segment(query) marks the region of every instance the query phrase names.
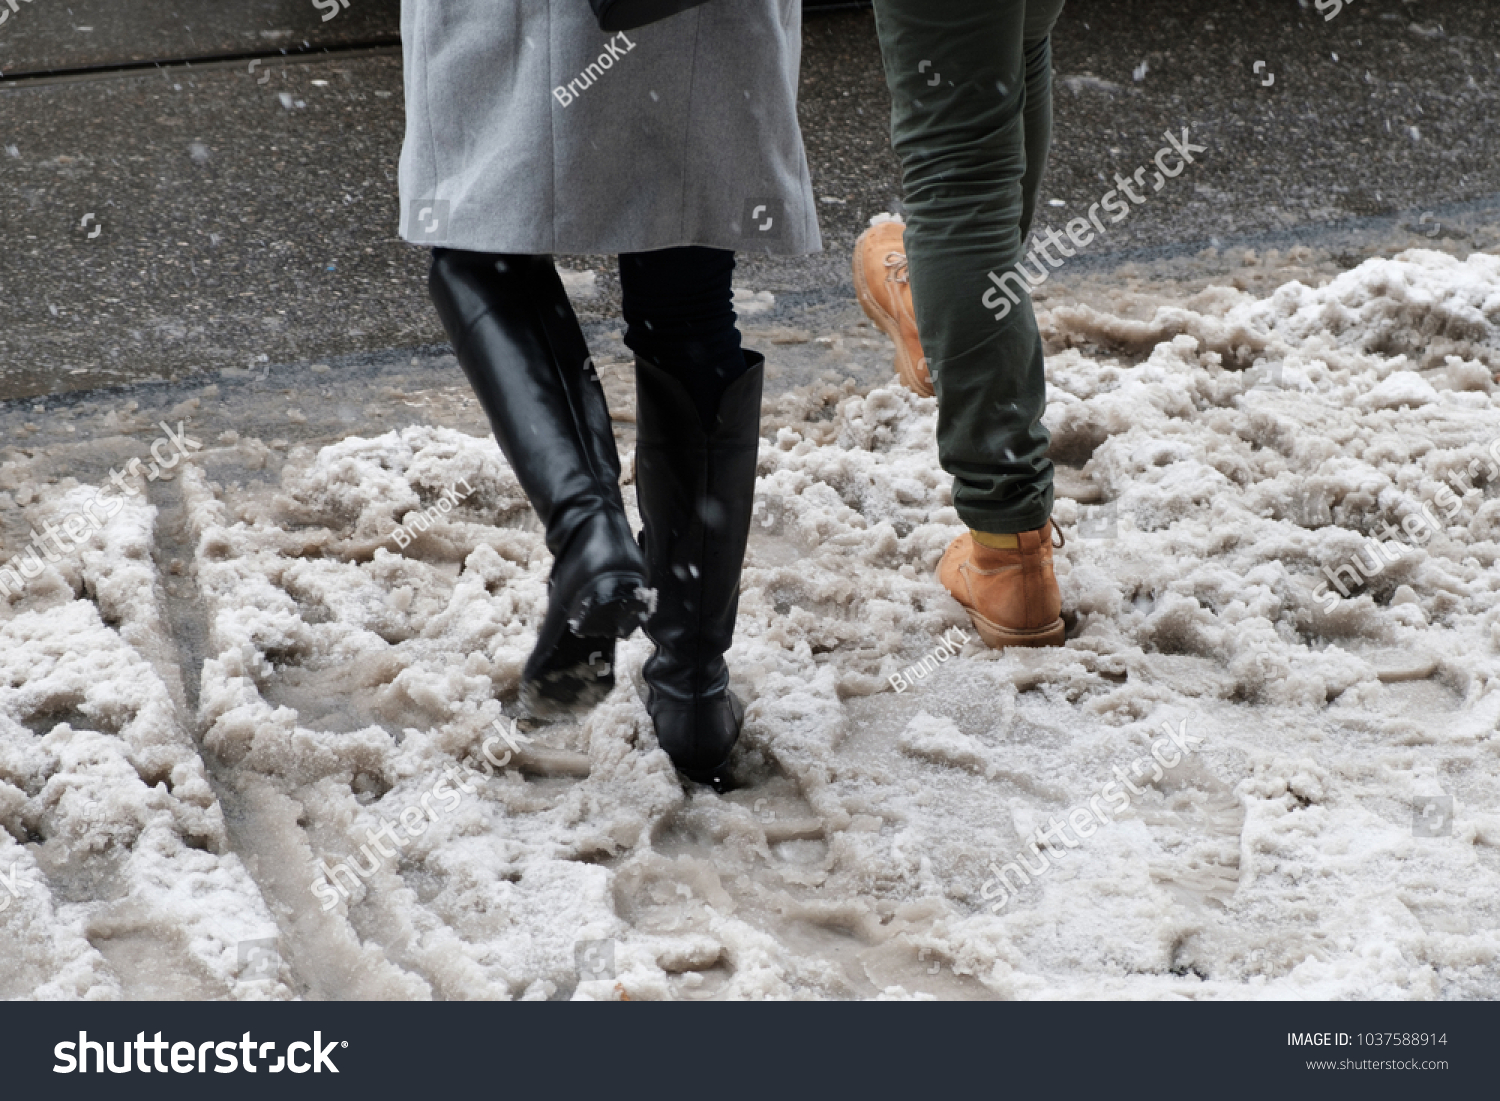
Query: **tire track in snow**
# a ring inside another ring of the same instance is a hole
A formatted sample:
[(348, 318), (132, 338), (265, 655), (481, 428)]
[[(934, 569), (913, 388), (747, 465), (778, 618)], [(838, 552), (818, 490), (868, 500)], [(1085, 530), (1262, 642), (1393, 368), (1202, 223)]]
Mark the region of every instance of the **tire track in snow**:
[(154, 551), (163, 594), (165, 618), (178, 654), (179, 681), (186, 708), (182, 724), (190, 731), (222, 809), (231, 847), (245, 864), (278, 924), (277, 952), (286, 972), (288, 985), (300, 996), (318, 999), (423, 997), (427, 988), (391, 966), (380, 952), (360, 944), (345, 925), (326, 918), (321, 921), (295, 897), (314, 879), (312, 850), (299, 826), (300, 807), (265, 784), (243, 782), (232, 767), (204, 743), (205, 728), (199, 716), (201, 677), (210, 635), (208, 606), (196, 582), (195, 530), (188, 493), (180, 479), (152, 487), (160, 512)]

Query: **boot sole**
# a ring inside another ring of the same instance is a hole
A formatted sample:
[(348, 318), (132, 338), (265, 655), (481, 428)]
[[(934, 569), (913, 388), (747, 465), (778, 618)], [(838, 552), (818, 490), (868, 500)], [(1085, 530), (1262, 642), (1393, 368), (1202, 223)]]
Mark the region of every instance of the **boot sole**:
[(1012, 647), (1045, 647), (1062, 646), (1065, 640), (1066, 628), (1061, 617), (1047, 626), (1029, 630), (1018, 630), (1005, 627), (991, 621), (976, 611), (966, 607), (965, 610), (981, 638), (990, 648), (1001, 649)]
[(520, 701), (527, 714), (535, 719), (552, 720), (576, 715), (593, 708), (607, 696), (614, 686), (613, 672), (598, 674), (598, 658), (607, 655), (607, 663), (613, 665), (614, 640), (628, 636), (647, 619), (654, 607), (654, 591), (646, 589), (644, 576), (629, 571), (602, 575), (585, 588), (565, 615), (550, 607), (521, 684)]
[(647, 588), (643, 575), (630, 572), (603, 575), (595, 580), (576, 601), (567, 618), (568, 628), (577, 636), (624, 638), (644, 623), (654, 609), (655, 591)]
[(936, 393), (929, 377), (924, 380), (913, 363), (902, 338), (898, 319), (885, 311), (872, 294), (857, 248), (853, 272), (857, 300), (866, 316), (893, 341), (895, 352), (895, 367), (897, 375), (903, 385), (922, 396), (931, 397)]

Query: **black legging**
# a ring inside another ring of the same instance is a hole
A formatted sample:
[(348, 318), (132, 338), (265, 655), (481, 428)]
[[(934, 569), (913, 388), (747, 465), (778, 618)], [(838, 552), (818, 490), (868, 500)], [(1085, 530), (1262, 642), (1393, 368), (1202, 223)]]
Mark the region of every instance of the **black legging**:
[(624, 318), (628, 326), (623, 341), (632, 351), (672, 374), (692, 395), (705, 428), (713, 426), (722, 392), (746, 370), (732, 301), (735, 254), (728, 250), (690, 246), (619, 255), (619, 264)]

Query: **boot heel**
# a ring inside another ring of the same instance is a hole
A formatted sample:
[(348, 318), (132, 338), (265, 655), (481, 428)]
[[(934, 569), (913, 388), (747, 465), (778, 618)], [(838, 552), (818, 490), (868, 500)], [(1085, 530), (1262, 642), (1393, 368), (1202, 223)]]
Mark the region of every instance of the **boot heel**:
[(733, 640), (741, 574), (753, 510), (764, 366), (762, 355), (744, 351), (746, 371), (720, 395), (717, 418), (705, 427), (694, 401), (679, 381), (653, 363), (638, 357), (636, 480), (648, 574), (661, 597), (645, 628), (656, 650), (642, 668), (646, 703), (659, 743), (678, 769), (691, 780), (726, 790), (734, 784), (727, 765), (744, 725), (744, 705), (728, 690), (729, 672), (724, 657)]
[(582, 592), (570, 610), (567, 620), (569, 629), (578, 636), (625, 638), (643, 624), (654, 609), (656, 592), (647, 588), (645, 577), (632, 573), (613, 573), (598, 578)]

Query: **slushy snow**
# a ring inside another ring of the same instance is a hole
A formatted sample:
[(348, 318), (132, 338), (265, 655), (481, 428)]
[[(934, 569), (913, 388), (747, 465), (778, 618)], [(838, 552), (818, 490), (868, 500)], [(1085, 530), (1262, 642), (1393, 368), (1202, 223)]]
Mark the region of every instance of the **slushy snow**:
[[(1072, 305), (1043, 318), (1069, 347), (1049, 358), (1047, 419), (1065, 475), (1054, 515), (1068, 542), (1056, 559), (1071, 631), (1062, 649), (988, 652), (932, 573), (960, 526), (933, 445), (937, 404), (898, 387), (808, 386), (767, 402), (752, 541), (730, 667), (748, 710), (738, 791), (685, 790), (655, 742), (636, 684), (650, 645), (638, 634), (618, 648), (614, 693), (581, 722), (520, 727), (520, 753), (502, 753), (545, 598), (549, 555), (515, 478), (492, 440), (428, 426), (294, 450), (276, 481), (258, 481), (267, 445), (253, 436), (212, 442), (178, 472), (183, 530), (135, 497), (84, 550), (61, 555), (0, 608), (0, 998), (1500, 998), (1500, 447), (1500, 257), (1415, 251), (1363, 264), (1317, 289), (1291, 282), (1265, 298), (1218, 286), (1140, 321)], [(31, 527), (77, 510), (91, 486), (41, 493), (30, 467), (7, 462), (0, 477)], [(1139, 790), (1083, 833), (1057, 831), (1122, 774)], [(890, 678), (938, 650), (959, 627), (970, 640), (899, 692)], [(1421, 543), (1376, 536), (1412, 513), (1432, 517)], [(419, 512), (436, 518), (404, 548), (390, 534)], [(202, 654), (201, 683), (184, 686), (181, 654)], [(1001, 890), (996, 869), (1022, 863), (1036, 870)], [(169, 535), (189, 550), (175, 567), (155, 547)], [(1148, 765), (1171, 729), (1187, 747)]]

